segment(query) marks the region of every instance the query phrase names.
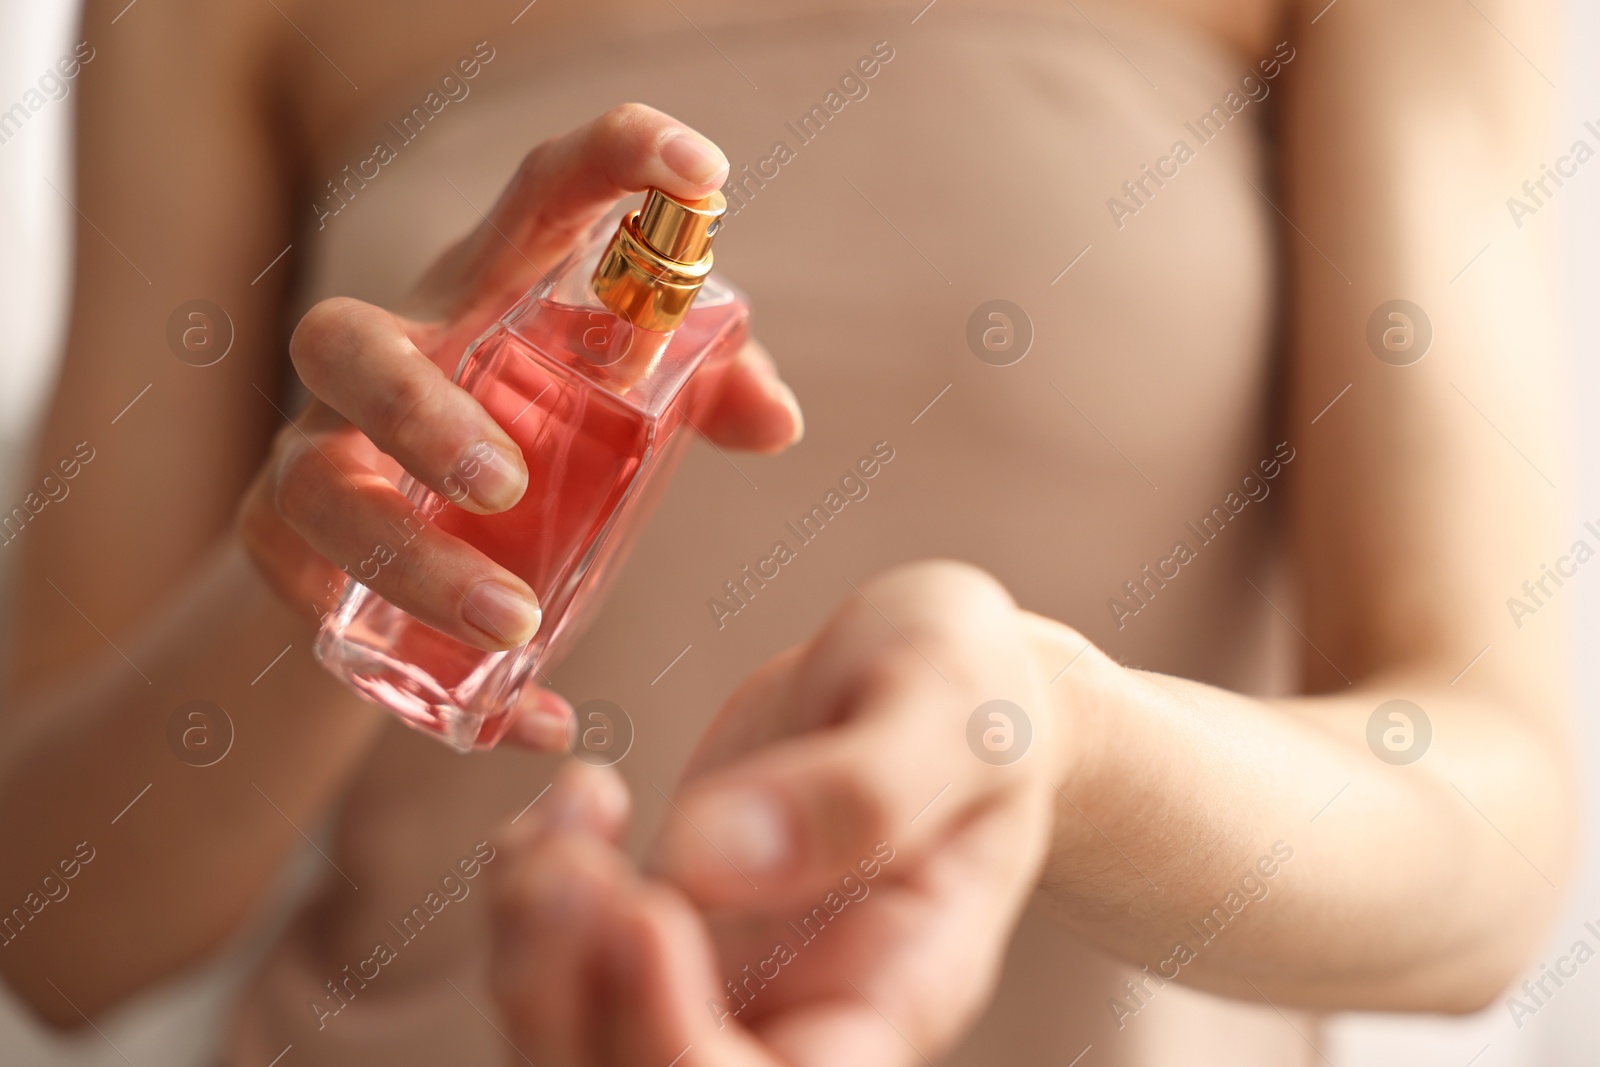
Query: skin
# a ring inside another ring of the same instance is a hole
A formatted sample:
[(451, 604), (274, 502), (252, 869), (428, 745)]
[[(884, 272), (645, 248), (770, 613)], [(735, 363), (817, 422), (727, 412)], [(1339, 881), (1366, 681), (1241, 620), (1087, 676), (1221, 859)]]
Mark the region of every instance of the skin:
[[(652, 185), (688, 199), (707, 195), (726, 177), (726, 163), (716, 149), (654, 109), (630, 104), (534, 151), (483, 225), (440, 258), (396, 314), (348, 299), (327, 300), (303, 316), (288, 344), (292, 360), (317, 399), (277, 435), (238, 507), (235, 523), (161, 619), (119, 644), (130, 658), (94, 673), (85, 685), (32, 685), (44, 672), (14, 671), (12, 691), (22, 695), (2, 794), (55, 813), (49, 823), (13, 827), (24, 845), (4, 875), (20, 900), (32, 887), (32, 868), (57, 851), (64, 827), (97, 826), (149, 783), (154, 817), (98, 852), (100, 879), (84, 885), (84, 925), (17, 942), (6, 975), (49, 1022), (67, 1025), (220, 943), (258, 901), (306, 820), (314, 820), (361, 759), (384, 720), (376, 709), (351, 699), (304, 654), (257, 696), (247, 691), (227, 701), (236, 728), (271, 738), (221, 775), (193, 776), (170, 758), (160, 724), (168, 710), (199, 692), (233, 693), (262, 648), (308, 645), (319, 605), (325, 611), (343, 559), (353, 564), (413, 509), (390, 481), (396, 463), (473, 511), (501, 510), (520, 500), (527, 478), (513, 444), (475, 401), (440, 370), (621, 197)], [(538, 624), (538, 609), (526, 584), (464, 543), (430, 526), (371, 585), (383, 595), (445, 632), (492, 651), (526, 642)], [(722, 446), (774, 451), (799, 438), (800, 410), (763, 351), (753, 343), (741, 352), (705, 431)], [(29, 543), (32, 579), (64, 574), (83, 619), (116, 620), (116, 594), (130, 586), (107, 570), (93, 586), (59, 553), (72, 551), (46, 529)], [(89, 952), (138, 915), (177, 936), (114, 950), (75, 982), (71, 1004), (51, 987), (50, 968), (67, 953)], [(562, 747), (570, 709), (557, 695), (535, 691), (528, 694), (516, 736), (530, 748)], [(171, 893), (163, 874), (195, 861), (214, 873), (213, 894)], [(496, 480), (461, 463), (481, 441), (515, 456)], [(520, 614), (478, 599), (487, 583), (524, 600)], [(107, 449), (108, 468), (137, 461), (135, 454)], [(687, 136), (706, 146), (696, 154), (673, 142)], [(104, 483), (90, 510), (121, 488)], [(25, 637), (13, 662), (32, 663)]]
[[(917, 1063), (950, 1048), (994, 984), (997, 932), (1016, 914), (1019, 887), (1042, 886), (1074, 933), (1130, 962), (1172, 975), (1173, 946), (1281, 841), (1294, 850), (1271, 884), (1276, 904), (1178, 970), (1183, 983), (1280, 1007), (1468, 1012), (1490, 1005), (1541, 944), (1571, 867), (1574, 803), (1560, 620), (1527, 629), (1461, 674), (1483, 642), (1480, 624), (1562, 538), (1552, 487), (1445, 401), (1450, 380), (1471, 394), (1499, 393), (1513, 410), (1543, 410), (1555, 387), (1548, 311), (1548, 267), (1537, 241), (1518, 244), (1492, 270), (1451, 283), (1466, 248), (1543, 145), (1547, 90), (1516, 56), (1460, 25), (1447, 5), (1348, 3), (1314, 36), (1311, 9), (1291, 12), (1302, 63), (1285, 87), (1284, 210), (1310, 238), (1291, 240), (1289, 425), (1305, 426), (1348, 384), (1347, 408), (1307, 438), (1292, 509), (1307, 696), (1267, 702), (1117, 665), (1063, 624), (1016, 611), (992, 580), (948, 563), (905, 567), (864, 590), (895, 628), (860, 601), (847, 604), (806, 650), (771, 661), (729, 705), (690, 771), (648, 876), (632, 871), (610, 843), (620, 821), (612, 783), (574, 776), (564, 783), (568, 815), (510, 842), (521, 860), (502, 869), (498, 991), (522, 1050), (556, 1064), (621, 1064), (661, 1055), (698, 1065)], [(722, 1029), (704, 1004), (727, 1004), (721, 979), (770, 954), (780, 915), (803, 914), (881, 839), (899, 853), (868, 918), (860, 913)], [(1405, 380), (1347, 344), (1371, 308), (1405, 291), (1451, 331), (1451, 362)], [(999, 775), (958, 744), (969, 709), (1000, 693), (1043, 713), (1029, 757)], [(1425, 707), (1435, 730), (1427, 758), (1402, 768), (1374, 760), (1365, 735), (1374, 707), (1398, 696)], [(1498, 6), (1486, 13), (1505, 31), (1548, 40), (1550, 10)], [(1497, 132), (1486, 140), (1438, 135), (1441, 116), (1470, 118)], [(1550, 425), (1525, 427), (1523, 445), (1547, 462), (1559, 448)], [(551, 1010), (551, 991), (587, 978), (587, 993), (566, 1013)], [(1456, 179), (1443, 190), (1427, 176), (1433, 152), (1451, 156)], [(1421, 58), (1402, 45), (1425, 34), (1437, 47)]]
[[(686, 1061), (699, 1064), (898, 1064), (910, 1050), (877, 1012), (881, 1011), (928, 1052), (948, 1046), (981, 1007), (1010, 930), (1045, 861), (1056, 802), (1051, 762), (1034, 758), (1001, 768), (974, 760), (963, 741), (966, 716), (982, 700), (1000, 698), (1040, 708), (1048, 682), (1036, 669), (1033, 623), (991, 578), (964, 564), (934, 563), (900, 567), (865, 586), (866, 597), (847, 603), (809, 645), (778, 656), (744, 682), (700, 746), (648, 879), (636, 875), (615, 845), (626, 823), (627, 791), (615, 774), (574, 762), (557, 778), (549, 806), (504, 845), (514, 858), (498, 879), (495, 986), (522, 1053), (542, 1064), (666, 1062), (689, 1046)], [(779, 939), (799, 943), (786, 924), (838, 890), (842, 871), (869, 890), (755, 997), (752, 1008), (720, 1026), (705, 1005), (724, 1002), (723, 978), (768, 957)], [(774, 803), (791, 844), (776, 855), (751, 806)], [(1066, 751), (1043, 718), (1034, 739), (1041, 752)], [(908, 638), (950, 677), (945, 682), (907, 642)]]
[[(1550, 91), (1490, 27), (1446, 0), (1343, 0), (1313, 27), (1322, 4), (1155, 3), (1248, 57), (1287, 36), (1300, 52), (1281, 85), (1279, 185), (1288, 273), (1286, 424), (1306, 428), (1289, 497), (1306, 696), (1269, 702), (1119, 666), (1062, 623), (1026, 613), (990, 578), (956, 563), (908, 565), (862, 586), (884, 615), (852, 602), (808, 645), (768, 663), (730, 702), (690, 768), (648, 874), (633, 871), (616, 848), (627, 801), (607, 774), (575, 769), (498, 865), (496, 992), (519, 1047), (541, 1064), (668, 1062), (689, 1044), (683, 1064), (890, 1063), (920, 1059), (881, 1026), (880, 1009), (927, 1055), (949, 1047), (984, 1001), (1017, 909), (1042, 884), (1070, 930), (1123, 959), (1152, 965), (1280, 839), (1296, 852), (1272, 886), (1276, 905), (1182, 969), (1181, 982), (1287, 1007), (1470, 1011), (1492, 1000), (1539, 944), (1571, 865), (1573, 790), (1559, 604), (1460, 674), (1485, 642), (1480, 626), (1563, 539), (1556, 495), (1450, 388), (1516, 413), (1543, 411), (1555, 389), (1546, 252), (1530, 232), (1451, 281), (1543, 149)], [(9, 732), (0, 783), (0, 899), (21, 899), (74, 842), (145, 788), (140, 814), (103, 845), (69, 924), (43, 924), (0, 954), (0, 973), (44, 1021), (72, 1027), (218, 946), (257, 905), (283, 859), (361, 765), (383, 720), (320, 672), (306, 651), (327, 580), (394, 500), (382, 453), (438, 487), (472, 442), (505, 443), (436, 367), (527, 282), (526, 264), (486, 227), (440, 259), (402, 308), (327, 302), (285, 332), (286, 271), (248, 281), (293, 238), (288, 196), (302, 168), (354, 121), (338, 75), (288, 49), (291, 33), (268, 5), (175, 6), (123, 20), (129, 44), (106, 50), (80, 77), (77, 207), (140, 264), (80, 227), (74, 309), (63, 374), (37, 444), (41, 473), (89, 432), (108, 440), (71, 511), (45, 511), (24, 543), (4, 686)], [(722, 178), (674, 174), (660, 145), (671, 119), (634, 109), (534, 153), (494, 216), (530, 259), (545, 265), (607, 199), (650, 183), (693, 196)], [(719, 1030), (704, 1008), (725, 968), (760, 958), (770, 921), (731, 862), (768, 888), (761, 906), (810, 906), (880, 840), (897, 850), (868, 903), (882, 921), (853, 923), (749, 1016)], [(513, 628), (463, 606), (478, 582), (516, 580), (442, 537), (384, 577), (379, 592), (470, 641), (511, 643)], [(126, 358), (126, 336), (162, 336), (169, 310), (198, 292), (216, 292), (235, 318), (237, 348), (205, 386), (165, 352)], [(724, 444), (772, 451), (800, 433), (799, 412), (757, 349), (749, 352), (709, 433)], [(171, 705), (198, 692), (217, 693), (252, 744), (204, 777), (172, 761), (160, 728)], [(1440, 351), (1402, 377), (1355, 344), (1371, 309), (1399, 293), (1430, 310)], [(970, 708), (999, 694), (1027, 709), (1036, 730), (1029, 756), (1004, 769), (975, 761), (962, 740)], [(350, 75), (377, 91), (430, 58), (440, 12), (408, 7)], [(1397, 696), (1425, 707), (1435, 729), (1427, 759), (1399, 769), (1374, 759), (1365, 739), (1371, 709)], [(1536, 56), (1550, 54), (1551, 4), (1479, 3), (1482, 15)], [(272, 409), (285, 346), (320, 400), (286, 430)], [(356, 6), (290, 8), (324, 42), (374, 32)], [(537, 748), (555, 744), (568, 709), (536, 694), (518, 736)], [(144, 387), (190, 421), (181, 435), (160, 418), (102, 424)], [(1528, 417), (1512, 436), (1559, 485), (1555, 427)], [(182, 79), (138, 62), (177, 46), (194, 59)], [(410, 401), (385, 405), (343, 371), (357, 365)], [(73, 1007), (49, 980), (60, 959), (75, 959)], [(449, 15), (456, 42), (483, 13), (470, 5)], [(473, 484), (485, 509), (517, 491)], [(114, 5), (89, 3), (86, 26), (107, 25)], [(256, 685), (247, 684), (286, 644), (293, 650)], [(170, 872), (207, 869), (203, 888)]]

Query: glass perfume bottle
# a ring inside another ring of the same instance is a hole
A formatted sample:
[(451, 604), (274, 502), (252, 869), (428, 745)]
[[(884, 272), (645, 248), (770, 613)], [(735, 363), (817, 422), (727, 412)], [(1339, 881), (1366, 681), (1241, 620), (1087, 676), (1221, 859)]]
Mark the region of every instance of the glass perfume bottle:
[(519, 445), (529, 473), (528, 489), (516, 507), (495, 515), (473, 515), (407, 476), (400, 487), (424, 520), (468, 542), (529, 583), (543, 609), (541, 627), (527, 646), (485, 653), (421, 623), (353, 580), (321, 627), (315, 653), (326, 668), (409, 724), (463, 750), (492, 747), (510, 726), (510, 712), (536, 672), (553, 664), (579, 634), (720, 387), (720, 378), (745, 338), (749, 311), (740, 293), (711, 276), (712, 242), (727, 208), (720, 192), (700, 201), (681, 201), (652, 188), (641, 206), (614, 228), (604, 224), (464, 353), (455, 377)]

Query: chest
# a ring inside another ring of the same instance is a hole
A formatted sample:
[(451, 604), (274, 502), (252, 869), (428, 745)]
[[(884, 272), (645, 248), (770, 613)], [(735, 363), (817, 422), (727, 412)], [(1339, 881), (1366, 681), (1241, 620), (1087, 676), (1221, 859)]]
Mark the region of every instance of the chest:
[[(562, 36), (593, 34), (624, 37), (673, 32), (692, 25), (707, 43), (725, 51), (715, 31), (752, 22), (841, 18), (876, 11), (912, 30), (912, 21), (942, 17), (932, 5), (918, 15), (919, 0), (768, 0), (754, 13), (744, 0), (699, 0), (676, 6), (640, 3), (636, 0), (588, 0), (577, 4), (546, 0), (451, 0), (354, 0), (337, 4), (297, 0), (282, 5), (288, 17), (276, 46), (282, 91), (296, 112), (296, 123), (316, 155), (359, 131), (379, 103), (400, 99), (427, 80), (437, 80), (481, 42), (512, 58)], [(1246, 65), (1272, 51), (1285, 0), (1102, 0), (1071, 5), (1060, 0), (1039, 0), (1014, 6), (1098, 21), (1097, 13), (1125, 14), (1164, 23), (1208, 40)], [(958, 8), (964, 0), (935, 0), (941, 7)], [(708, 63), (720, 62), (708, 47), (699, 58)]]
[[(452, 24), (451, 50), (430, 55), (441, 71), (483, 39), (496, 51), (467, 98), (449, 103), (351, 196), (313, 244), (306, 300), (339, 292), (386, 304), (491, 201), (536, 132), (567, 129), (620, 99), (646, 99), (712, 133), (733, 160), (735, 214), (717, 249), (719, 266), (753, 298), (755, 331), (773, 351), (809, 414), (805, 444), (778, 458), (691, 453), (588, 638), (560, 670), (556, 686), (574, 702), (605, 698), (630, 711), (639, 735), (625, 766), (641, 805), (641, 840), (662, 808), (652, 784), (670, 782), (710, 713), (761, 659), (811, 633), (855, 581), (898, 560), (944, 556), (989, 568), (1033, 609), (1092, 628), (1125, 577), (1168, 550), (1188, 519), (1202, 514), (1260, 457), (1271, 349), (1270, 211), (1249, 184), (1262, 181), (1255, 103), (1222, 104), (1249, 65), (1223, 50), (1079, 0), (1098, 23), (1008, 5), (1003, 15), (960, 0), (940, 0), (915, 27), (902, 7), (788, 21), (575, 25), (565, 46), (540, 53)], [(357, 881), (409, 886), (455, 856), (465, 821), (495, 822), (528, 803), (526, 780), (478, 773), (431, 742), (418, 740), (404, 763), (378, 760), (356, 792), (363, 832), (346, 834)], [(792, 532), (866, 455), (892, 456), (813, 541)], [(798, 559), (753, 593), (730, 622), (707, 609), (749, 565), (758, 569), (782, 538)], [(1219, 613), (1211, 589), (1196, 579), (1164, 609), (1176, 630), (1202, 616), (1213, 634), (1246, 626), (1245, 612)], [(1125, 650), (1137, 662), (1231, 683), (1216, 664), (1183, 663), (1175, 642), (1146, 627)], [(1256, 543), (1238, 538), (1209, 551), (1208, 572), (1253, 595), (1236, 577)], [(882, 39), (891, 43), (866, 91), (852, 96), (839, 80)], [(377, 117), (396, 122), (421, 95), (407, 87)], [(368, 155), (331, 140), (325, 172)], [(1221, 105), (1225, 117), (1205, 141), (1186, 127)], [(392, 802), (395, 792), (413, 794), (427, 825)], [(1011, 331), (1009, 352), (983, 345), (990, 328)], [(983, 309), (1002, 298), (1017, 310), (998, 322)], [(733, 64), (762, 85), (752, 92)]]

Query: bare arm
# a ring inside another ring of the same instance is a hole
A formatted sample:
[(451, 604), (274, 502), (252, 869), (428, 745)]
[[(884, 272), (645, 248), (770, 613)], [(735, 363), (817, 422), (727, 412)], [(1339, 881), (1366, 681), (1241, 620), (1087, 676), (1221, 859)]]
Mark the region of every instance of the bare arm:
[[(528, 484), (520, 454), (500, 426), (441, 370), (618, 199), (651, 186), (690, 199), (714, 190), (727, 172), (721, 152), (668, 116), (637, 104), (620, 107), (530, 152), (486, 223), (444, 254), (408, 298), (409, 317), (349, 299), (323, 300), (286, 339), (282, 307), (292, 258), (264, 271), (296, 236), (289, 208), (301, 153), (286, 106), (276, 45), (287, 24), (266, 4), (264, 22), (214, 5), (179, 5), (131, 14), (81, 87), (78, 280), (67, 362), (40, 446), (39, 477), (79, 440), (92, 439), (96, 454), (77, 474), (72, 495), (31, 522), (13, 549), (25, 553), (5, 690), (8, 758), (0, 775), (0, 828), (9, 843), (0, 864), (0, 899), (22, 901), (82, 841), (95, 853), (74, 880), (69, 922), (47, 909), (6, 942), (0, 970), (43, 1019), (70, 1026), (220, 944), (253, 909), (283, 859), (343, 786), (384, 719), (327, 677), (309, 657), (316, 606), (410, 505), (383, 475), (389, 457), (439, 492), (464, 451), (484, 441), (504, 451), (506, 478), (477, 475), (455, 504), (485, 513), (513, 505)], [(369, 584), (376, 592), (445, 632), (493, 650), (525, 642), (539, 616), (528, 585), (472, 547), (430, 526)], [(705, 429), (723, 446), (778, 450), (800, 435), (800, 412), (762, 351), (750, 344), (733, 366)], [(228, 309), (237, 337), (225, 360), (203, 369), (181, 362), (166, 346), (169, 313), (199, 295)], [(169, 716), (196, 698), (223, 706), (238, 733), (231, 752), (214, 766), (192, 767), (169, 748)], [(316, 399), (273, 439), (285, 344)], [(501, 586), (522, 603), (514, 629), (484, 630), (474, 595)], [(550, 708), (537, 729), (527, 722), (517, 736), (537, 748), (565, 743), (564, 710)], [(114, 14), (93, 3), (86, 16), (91, 33)], [(201, 56), (198, 65), (166, 62), (176, 52)]]
[[(1538, 62), (1554, 54), (1552, 4), (1343, 1), (1310, 25), (1322, 4), (1301, 5), (1289, 34), (1300, 55), (1286, 89), (1281, 207), (1302, 232), (1285, 234), (1291, 271), (1291, 401), (1284, 432), (1299, 453), (1289, 483), (1306, 698), (1264, 704), (1177, 679), (1137, 676), (1098, 663), (1069, 693), (1092, 710), (1067, 713), (1082, 737), (1062, 788), (1162, 889), (1153, 892), (1072, 808), (1063, 806), (1051, 874), (1085, 934), (1154, 969), (1197, 924), (1280, 838), (1296, 855), (1269, 884), (1273, 897), (1181, 971), (1186, 979), (1252, 999), (1267, 995), (1317, 1007), (1459, 1010), (1483, 1006), (1524, 966), (1557, 909), (1569, 866), (1574, 827), (1561, 602), (1517, 624), (1506, 603), (1571, 541), (1561, 523), (1560, 432), (1549, 415), (1558, 353), (1544, 227), (1513, 228), (1504, 201), (1544, 161), (1555, 91), (1505, 37)], [(1410, 367), (1381, 362), (1365, 343), (1369, 315), (1397, 297), (1419, 304), (1432, 321), (1432, 350)], [(1432, 745), (1416, 763), (1392, 767), (1368, 748), (1367, 721), (1383, 702), (1411, 700), (1431, 719)]]
[[(1556, 391), (1549, 270), (1538, 229), (1511, 226), (1504, 201), (1542, 161), (1552, 92), (1484, 16), (1536, 58), (1550, 53), (1550, 4), (1341, 1), (1311, 25), (1323, 3), (1298, 8), (1290, 36), (1299, 54), (1286, 93), (1280, 206), (1298, 229), (1289, 228), (1291, 385), (1285, 433), (1298, 455), (1288, 477), (1305, 697), (1267, 701), (1121, 667), (1063, 624), (1026, 615), (1031, 667), (1007, 666), (999, 623), (970, 632), (997, 592), (945, 568), (908, 568), (883, 579), (872, 595), (895, 629), (851, 603), (801, 656), (767, 668), (787, 677), (777, 694), (730, 702), (664, 831), (662, 871), (697, 903), (718, 908), (804, 906), (879, 839), (896, 843), (910, 888), (955, 853), (970, 822), (1021, 794), (1054, 809), (1048, 854), (1006, 876), (1041, 880), (1070, 928), (1149, 973), (1145, 994), (1171, 979), (1253, 1000), (1320, 1008), (1459, 1011), (1481, 1008), (1527, 963), (1555, 912), (1572, 863), (1574, 795), (1560, 597), (1517, 625), (1505, 602), (1570, 544), (1560, 520), (1558, 434), (1547, 414)], [(1033, 751), (1000, 772), (973, 758), (964, 741), (972, 708), (1001, 694), (1034, 715)], [(1421, 304), (1432, 321), (1432, 351), (1412, 367), (1380, 361), (1365, 342), (1368, 316), (1395, 297)], [(1368, 719), (1393, 698), (1414, 702), (1432, 723), (1431, 746), (1411, 765), (1387, 763), (1368, 743)], [(948, 1040), (948, 1014), (977, 992), (891, 987), (924, 1016), (930, 1043)], [(767, 863), (750, 877), (776, 889), (758, 897), (722, 854)], [(1010, 820), (1014, 855), (1028, 855), (1027, 803)], [(1015, 904), (999, 889), (974, 916)], [(729, 827), (712, 848), (694, 828)], [(894, 960), (864, 935), (857, 949)], [(977, 969), (969, 981), (980, 990), (994, 972)]]
[[(235, 549), (220, 550), (239, 497), (269, 447), (282, 375), (282, 304), (293, 255), (252, 285), (252, 280), (292, 240), (288, 201), (296, 149), (285, 141), (265, 88), (264, 65), (277, 31), (270, 6), (170, 5), (139, 8), (111, 27), (118, 5), (90, 2), (82, 33), (96, 49), (78, 81), (76, 282), (65, 362), (37, 444), (34, 486), (82, 441), (94, 451), (61, 501), (48, 505), (4, 550), (17, 556), (5, 686), (7, 762), (0, 783), (0, 897), (8, 913), (85, 840), (96, 856), (73, 881), (70, 905), (48, 908), (15, 932), (0, 957), (7, 981), (45, 1020), (70, 1026), (83, 1022), (50, 982), (89, 1013), (217, 944), (249, 910), (298, 836), (288, 820), (307, 826), (347, 774), (380, 721), (374, 711), (340, 692), (309, 658), (308, 622), (280, 604)], [(166, 345), (167, 319), (174, 308), (198, 297), (223, 306), (232, 319), (236, 339), (226, 359), (203, 370), (181, 362)], [(225, 707), (238, 734), (227, 760), (203, 770), (181, 762), (166, 744), (169, 713), (193, 698)], [(288, 646), (291, 650), (258, 684), (251, 681)]]

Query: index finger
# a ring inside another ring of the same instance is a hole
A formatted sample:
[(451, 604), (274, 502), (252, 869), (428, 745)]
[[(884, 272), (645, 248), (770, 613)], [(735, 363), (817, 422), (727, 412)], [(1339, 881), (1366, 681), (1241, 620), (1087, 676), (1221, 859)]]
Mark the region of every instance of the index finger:
[(685, 200), (706, 197), (725, 181), (729, 164), (724, 154), (708, 139), (667, 114), (642, 104), (627, 102), (565, 135), (542, 143), (528, 154), (482, 225), (440, 259), (424, 278), (420, 288), (462, 302), (487, 292), (501, 300), (508, 290), (519, 294), (556, 262), (623, 197), (654, 187)]

